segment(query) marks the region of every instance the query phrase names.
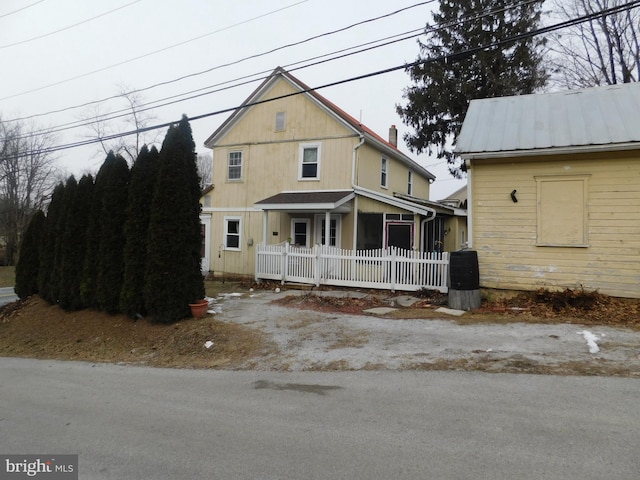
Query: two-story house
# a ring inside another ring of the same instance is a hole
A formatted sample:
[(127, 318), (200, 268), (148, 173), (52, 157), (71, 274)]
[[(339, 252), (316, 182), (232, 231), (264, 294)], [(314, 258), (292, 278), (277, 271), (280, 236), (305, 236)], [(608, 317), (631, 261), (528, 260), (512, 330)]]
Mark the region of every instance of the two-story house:
[(253, 276), (255, 264), (255, 248), (258, 243), (273, 244), (285, 242), (308, 247), (318, 244), (355, 250), (384, 248), (390, 246), (421, 251), (428, 249), (427, 225), (435, 216), (435, 210), (423, 203), (429, 196), (429, 185), (436, 177), (397, 149), (397, 129), (390, 128), (388, 139), (384, 139), (281, 68), (277, 68), (206, 141), (205, 145), (213, 150), (213, 188), (203, 194), (202, 220), (205, 232), (203, 270)]

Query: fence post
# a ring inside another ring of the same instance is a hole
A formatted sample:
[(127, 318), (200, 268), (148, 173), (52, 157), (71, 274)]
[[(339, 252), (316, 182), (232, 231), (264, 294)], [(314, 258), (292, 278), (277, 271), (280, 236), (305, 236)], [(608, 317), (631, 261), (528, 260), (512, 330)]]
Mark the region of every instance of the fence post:
[(256, 264), (255, 271), (255, 281), (257, 282), (259, 278), (260, 262), (260, 254), (259, 256), (261, 245), (263, 244), (258, 244), (256, 248), (255, 259), (255, 266)]
[(285, 248), (283, 252), (282, 251), (281, 273), (281, 284), (284, 284), (286, 280), (286, 274), (288, 270), (288, 256), (290, 245), (288, 242), (285, 242)]
[(396, 269), (397, 271), (396, 264), (396, 247), (392, 246), (390, 249), (391, 255), (390, 268), (391, 266), (391, 291), (395, 293), (396, 277)]
[(316, 243), (313, 248), (313, 276), (316, 288), (320, 285), (321, 271), (321, 248), (323, 248)]

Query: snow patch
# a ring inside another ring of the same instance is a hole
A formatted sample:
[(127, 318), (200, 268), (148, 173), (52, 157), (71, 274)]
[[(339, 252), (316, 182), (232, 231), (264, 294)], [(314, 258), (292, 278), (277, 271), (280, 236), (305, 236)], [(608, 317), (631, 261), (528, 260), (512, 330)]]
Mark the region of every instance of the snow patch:
[(593, 354), (593, 353), (597, 353), (600, 351), (597, 342), (600, 338), (591, 332), (586, 330), (582, 331), (576, 333), (583, 336), (587, 342), (589, 348), (589, 352)]

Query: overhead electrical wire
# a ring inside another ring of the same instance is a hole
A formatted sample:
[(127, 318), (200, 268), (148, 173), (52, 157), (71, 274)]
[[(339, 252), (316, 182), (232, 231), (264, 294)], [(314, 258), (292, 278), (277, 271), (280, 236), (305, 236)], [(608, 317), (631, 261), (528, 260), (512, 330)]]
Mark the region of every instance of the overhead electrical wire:
[(0, 19), (4, 18), (9, 16), (20, 12), (36, 5), (45, 1), (46, 0), (40, 0), (33, 3), (13, 11), (0, 15)]
[(4, 45), (0, 45), (0, 49), (3, 49), (20, 45), (44, 38), (69, 30), (76, 27), (90, 22), (108, 15), (128, 7), (134, 4), (138, 3), (143, 0), (134, 0), (134, 1), (98, 15), (68, 26), (54, 31), (31, 38), (9, 44)]
[[(268, 99), (244, 104), (195, 116), (189, 118), (190, 123), (196, 121), (213, 116), (232, 112), (242, 108), (248, 108), (253, 106), (280, 100), (313, 91), (353, 82), (403, 69), (409, 68), (422, 64), (454, 60), (491, 48), (501, 47), (508, 44), (586, 22), (600, 16), (613, 14), (629, 10), (640, 4), (639, 0), (620, 6), (614, 7), (561, 22), (487, 44), (475, 47), (450, 55), (444, 55), (395, 66), (357, 76), (328, 83), (314, 87)], [(177, 120), (172, 121), (138, 129), (86, 140), (55, 146), (41, 150), (40, 153), (50, 153), (97, 143), (168, 127), (176, 124)], [(20, 156), (28, 154), (30, 152), (23, 152)]]
[[(386, 18), (416, 7), (432, 3), (437, 0), (427, 0), (380, 16), (374, 17), (337, 29), (274, 48), (267, 51), (242, 58), (229, 63), (216, 65), (207, 69), (185, 75), (169, 80), (153, 84), (142, 88), (131, 90), (127, 94), (139, 93), (205, 74), (226, 67), (232, 66), (250, 60), (271, 54), (281, 50), (304, 44), (317, 39), (343, 32), (352, 28)], [(71, 81), (127, 63), (188, 42), (187, 41), (153, 52), (109, 66), (68, 79), (27, 91), (0, 98), (1, 101), (13, 98)], [(123, 97), (121, 95), (115, 95), (105, 98), (53, 111), (7, 120), (7, 122), (25, 120), (84, 107)], [(207, 34), (216, 33), (283, 10), (283, 8), (268, 13)], [(302, 1), (285, 8), (297, 5)]]
[[(540, 0), (525, 0), (519, 2), (494, 9), (479, 15), (469, 16), (447, 24), (433, 27), (425, 32), (423, 27), (380, 39), (297, 62), (282, 66), (285, 68), (338, 53), (376, 43), (396, 37), (405, 35), (405, 37), (343, 55), (336, 56), (330, 59), (308, 64), (290, 70), (294, 71), (370, 50), (402, 41), (418, 37), (424, 33), (431, 33), (450, 26), (477, 20), (514, 7), (533, 3)], [(184, 96), (197, 92), (253, 77), (270, 73), (271, 69), (202, 88), (141, 104), (135, 112), (141, 112), (196, 98), (262, 80), (267, 77), (261, 77), (248, 81), (244, 81), (233, 86), (211, 90), (205, 93), (158, 105), (157, 104), (166, 100)], [(54, 127), (53, 132), (61, 131), (111, 120), (131, 115), (131, 109), (122, 109), (107, 114), (98, 116), (94, 119), (83, 119), (71, 122)], [(436, 0), (431, 0), (359, 22), (343, 28), (305, 39), (290, 45), (296, 45), (308, 42), (309, 40), (322, 37), (348, 29), (354, 26), (363, 24), (391, 16), (414, 7), (431, 3)], [(282, 46), (267, 52), (251, 56), (226, 64), (217, 66), (201, 72), (176, 79), (166, 83), (172, 83), (191, 76), (200, 75), (216, 69), (235, 64), (245, 60), (277, 51), (288, 46)], [(5, 121), (9, 122), (29, 119), (54, 113), (58, 113), (80, 107), (84, 107), (104, 101), (99, 100), (54, 111)], [(165, 83), (166, 82), (131, 91), (120, 95), (110, 97), (106, 100), (118, 98), (150, 89)], [(39, 131), (30, 132), (30, 136), (43, 132), (51, 133), (53, 129), (43, 129)], [(148, 108), (143, 108), (151, 105), (156, 105)]]
[[(270, 69), (197, 89), (141, 104), (135, 109), (135, 113), (140, 113), (216, 93), (249, 84), (266, 79), (273, 69)], [(325, 54), (281, 66), (291, 72), (365, 52), (377, 48), (420, 36), (425, 29), (421, 28), (415, 31), (405, 32), (408, 36), (393, 39), (404, 34), (400, 34)], [(133, 111), (129, 108), (124, 108), (106, 114), (58, 125), (52, 128), (44, 128), (30, 132), (19, 139), (34, 136), (40, 133), (54, 133), (86, 126), (100, 122), (108, 121), (130, 116)], [(343, 52), (388, 39), (392, 39), (384, 43), (347, 53)], [(323, 58), (339, 53), (343, 54), (327, 58)], [(303, 66), (294, 66), (305, 63)], [(318, 61), (310, 63), (313, 59)]]

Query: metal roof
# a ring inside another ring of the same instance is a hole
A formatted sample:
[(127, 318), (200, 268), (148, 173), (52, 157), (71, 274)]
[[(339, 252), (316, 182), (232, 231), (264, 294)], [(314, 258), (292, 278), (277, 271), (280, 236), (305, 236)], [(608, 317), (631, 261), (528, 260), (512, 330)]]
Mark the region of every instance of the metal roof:
[(484, 158), (497, 155), (533, 155), (547, 153), (563, 153), (573, 151), (593, 151), (640, 148), (640, 83), (630, 83), (559, 92), (484, 99), (471, 101), (454, 151), (463, 158)]

